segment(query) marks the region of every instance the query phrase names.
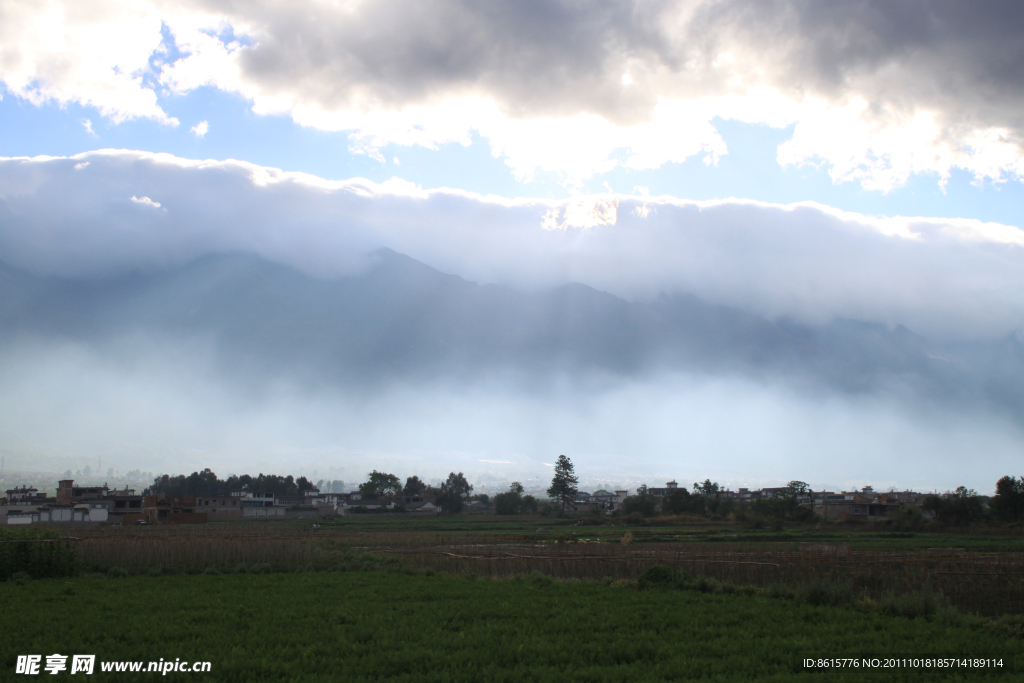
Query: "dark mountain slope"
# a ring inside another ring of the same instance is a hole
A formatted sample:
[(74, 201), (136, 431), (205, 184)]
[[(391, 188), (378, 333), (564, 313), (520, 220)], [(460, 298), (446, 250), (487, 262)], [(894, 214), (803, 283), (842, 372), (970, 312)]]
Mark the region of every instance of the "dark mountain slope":
[(842, 319), (818, 328), (765, 319), (735, 309), (707, 304), (692, 296), (663, 297), (649, 304), (633, 303), (575, 283), (539, 293), (526, 293), (495, 285), (479, 285), (435, 270), (408, 257), (383, 249), (363, 274), (326, 281), (246, 254), (209, 256), (176, 270), (103, 279), (79, 280), (38, 277), (0, 266), (0, 335), (7, 339), (24, 334), (97, 342), (137, 332), (163, 339), (199, 336), (214, 339), (226, 369), (269, 377), (292, 372), (307, 381), (370, 383), (389, 378), (470, 378), (495, 369), (541, 378), (552, 374), (597, 372), (628, 375), (678, 369), (703, 372), (783, 376), (848, 392), (867, 392), (896, 387), (939, 400), (991, 401), (1020, 414), (1024, 354), (1016, 338), (981, 348), (936, 352), (924, 339), (905, 329)]

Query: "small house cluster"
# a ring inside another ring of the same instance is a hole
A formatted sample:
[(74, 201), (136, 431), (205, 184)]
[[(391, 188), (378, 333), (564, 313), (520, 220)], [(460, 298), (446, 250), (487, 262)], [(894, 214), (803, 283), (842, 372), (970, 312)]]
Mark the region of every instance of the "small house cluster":
[[(904, 505), (921, 506), (925, 494), (907, 490), (900, 492), (875, 492), (872, 487), (867, 486), (857, 491), (808, 491), (797, 497), (797, 504), (812, 508), (815, 514), (826, 519), (836, 520), (881, 518)], [(591, 493), (582, 491), (577, 494), (575, 504), (577, 511), (601, 510), (610, 511), (620, 509), (630, 496), (627, 490), (606, 491), (602, 489)], [(790, 490), (786, 487), (770, 487), (754, 490), (744, 488), (720, 490), (715, 494), (719, 500), (728, 500), (743, 503), (790, 496)], [(662, 487), (647, 488), (645, 492), (659, 502), (679, 489), (677, 481), (669, 481)]]
[[(28, 525), (42, 523), (95, 524), (194, 524), (227, 519), (284, 519), (288, 518), (346, 516), (352, 513), (368, 512), (431, 515), (441, 512), (435, 497), (428, 494), (400, 495), (365, 498), (359, 493), (325, 493), (315, 488), (298, 495), (280, 496), (270, 492), (239, 490), (224, 496), (175, 495), (163, 493), (139, 495), (132, 489), (112, 489), (107, 486), (77, 486), (72, 479), (60, 481), (54, 498), (28, 486), (6, 490), (6, 505), (0, 506), (0, 520), (9, 525)], [(881, 518), (903, 505), (920, 506), (925, 495), (911, 491), (875, 492), (870, 486), (856, 491), (808, 491), (797, 497), (797, 504), (811, 508), (817, 516), (832, 520)], [(577, 512), (620, 510), (631, 495), (628, 490), (598, 490), (593, 492), (579, 491), (574, 504)], [(747, 503), (762, 499), (780, 498), (792, 495), (786, 487), (754, 489), (720, 490), (715, 493), (718, 499)], [(646, 488), (646, 494), (660, 501), (679, 489), (678, 482), (670, 481), (663, 487)], [(472, 511), (473, 506), (484, 507), (475, 501), (465, 508)]]
[(196, 524), (214, 520), (251, 518), (258, 519), (345, 516), (351, 511), (400, 511), (417, 514), (437, 514), (440, 510), (434, 497), (425, 495), (388, 497), (365, 499), (358, 493), (323, 493), (315, 488), (297, 496), (275, 496), (273, 492), (234, 491), (228, 496), (177, 495), (162, 493), (139, 495), (132, 489), (112, 489), (107, 486), (77, 486), (71, 479), (59, 481), (56, 497), (48, 497), (33, 487), (24, 486), (6, 491), (6, 505), (0, 507), (0, 519), (8, 525), (27, 525), (43, 523), (94, 524)]

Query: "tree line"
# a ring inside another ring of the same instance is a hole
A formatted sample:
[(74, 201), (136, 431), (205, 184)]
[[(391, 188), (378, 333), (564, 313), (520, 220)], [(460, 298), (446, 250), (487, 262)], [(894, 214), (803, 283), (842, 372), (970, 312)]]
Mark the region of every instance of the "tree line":
[(435, 488), (425, 483), (417, 476), (408, 477), (404, 485), (396, 475), (373, 470), (368, 476), (368, 480), (357, 487), (362, 498), (370, 499), (401, 496), (405, 497), (428, 496), (433, 497), (442, 510), (453, 514), (461, 512), (472, 493), (473, 487), (466, 479), (462, 472), (452, 472), (440, 486)]
[(173, 476), (165, 474), (155, 478), (154, 483), (145, 490), (146, 494), (162, 493), (176, 495), (215, 496), (229, 496), (232, 491), (245, 490), (272, 493), (276, 496), (290, 496), (301, 495), (306, 491), (317, 488), (307, 477), (301, 476), (296, 479), (291, 475), (284, 476), (259, 474), (255, 477), (247, 474), (231, 476), (222, 481), (210, 468), (205, 468), (202, 472), (194, 472), (190, 475), (179, 475)]
[[(513, 482), (507, 490), (490, 498), (485, 494), (472, 496), (473, 487), (461, 472), (452, 472), (439, 487), (432, 487), (417, 476), (409, 476), (404, 483), (393, 474), (373, 470), (357, 488), (363, 498), (430, 496), (446, 512), (456, 514), (472, 499), (479, 500), (500, 515), (572, 510), (578, 491), (578, 480), (571, 459), (561, 454), (555, 464), (551, 485), (547, 490), (549, 501), (540, 501), (531, 495), (525, 495), (521, 482)], [(813, 510), (799, 502), (811, 491), (806, 482), (792, 480), (778, 497), (758, 499), (744, 503), (723, 496), (725, 488), (707, 479), (693, 484), (692, 490), (680, 486), (660, 498), (654, 496), (646, 486), (639, 486), (636, 495), (625, 498), (621, 510), (624, 515), (644, 516), (694, 514), (711, 517), (737, 516), (806, 522), (813, 517)], [(966, 525), (988, 520), (1012, 523), (1024, 520), (1024, 477), (1004, 476), (998, 480), (994, 497), (987, 497), (962, 486), (951, 493), (924, 495), (920, 508), (944, 524)], [(225, 496), (236, 490), (270, 492), (277, 496), (299, 495), (318, 487), (305, 477), (270, 475), (232, 475), (223, 481), (208, 468), (190, 475), (159, 475), (145, 492), (203, 496)]]
[[(781, 494), (775, 497), (742, 502), (722, 496), (723, 490), (717, 483), (706, 480), (702, 483), (694, 483), (692, 491), (680, 486), (659, 499), (650, 494), (646, 486), (639, 487), (637, 494), (626, 499), (622, 507), (622, 513), (649, 517), (657, 515), (696, 514), (725, 517), (731, 514), (737, 518), (763, 518), (773, 520), (808, 521), (815, 515), (811, 507), (800, 503), (810, 492), (808, 485), (799, 480), (790, 481)], [(905, 508), (904, 516), (920, 516), (921, 512), (929, 513), (933, 518), (945, 524), (963, 526), (987, 521), (1012, 523), (1024, 520), (1024, 477), (1004, 476), (998, 480), (994, 497), (980, 496), (975, 490), (960, 486), (951, 493), (923, 495), (919, 513), (909, 507)]]

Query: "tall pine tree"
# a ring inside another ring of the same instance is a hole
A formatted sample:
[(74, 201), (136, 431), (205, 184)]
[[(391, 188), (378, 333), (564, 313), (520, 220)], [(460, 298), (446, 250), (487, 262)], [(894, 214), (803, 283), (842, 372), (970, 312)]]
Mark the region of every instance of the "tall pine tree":
[(556, 462), (551, 487), (546, 491), (549, 497), (559, 499), (561, 506), (561, 511), (565, 511), (567, 505), (572, 505), (576, 497), (578, 479), (574, 473), (574, 467), (570, 460), (564, 455), (560, 455)]

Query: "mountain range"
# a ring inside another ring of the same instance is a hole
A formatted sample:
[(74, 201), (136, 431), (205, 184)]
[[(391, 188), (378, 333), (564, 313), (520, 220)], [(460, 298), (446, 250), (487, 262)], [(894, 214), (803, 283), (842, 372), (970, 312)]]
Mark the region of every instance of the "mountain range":
[(478, 284), (437, 270), (386, 248), (375, 253), (363, 273), (326, 280), (247, 254), (210, 255), (183, 266), (155, 272), (76, 279), (39, 276), (0, 264), (0, 341), (53, 338), (93, 344), (135, 333), (170, 340), (196, 337), (211, 340), (224, 371), (252, 379), (287, 375), (317, 384), (371, 384), (384, 381), (442, 378), (469, 380), (491, 372), (510, 373), (532, 382), (593, 373), (624, 377), (670, 371), (780, 378), (805, 386), (849, 392), (909, 392), (930, 401), (974, 404), (1024, 417), (1024, 348), (1017, 337), (941, 348), (902, 326), (890, 327), (869, 321), (839, 320), (819, 326), (766, 318), (685, 295), (663, 295), (653, 301), (632, 302), (577, 283), (531, 293), (496, 284)]

